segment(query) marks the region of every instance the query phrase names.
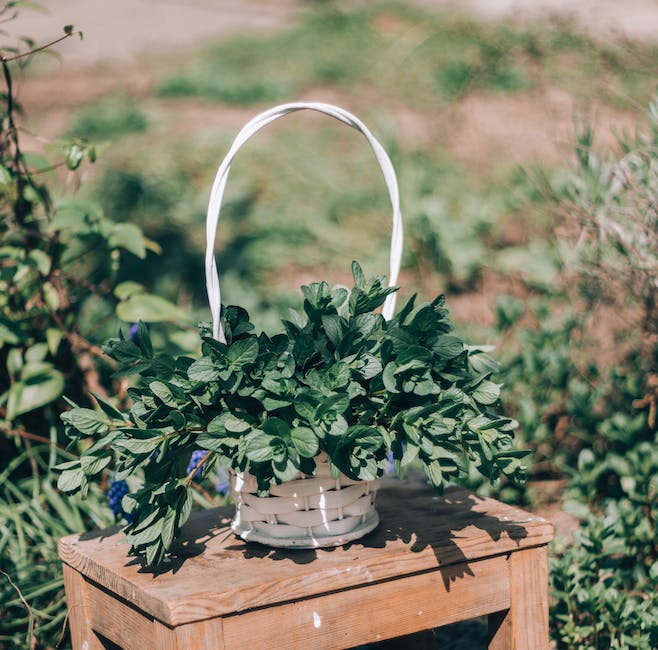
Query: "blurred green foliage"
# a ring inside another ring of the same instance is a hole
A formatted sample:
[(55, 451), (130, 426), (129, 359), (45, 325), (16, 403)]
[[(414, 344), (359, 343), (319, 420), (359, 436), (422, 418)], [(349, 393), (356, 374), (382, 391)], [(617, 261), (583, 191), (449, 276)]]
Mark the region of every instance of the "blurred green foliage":
[(126, 135), (145, 131), (148, 127), (148, 121), (143, 111), (128, 97), (124, 95), (110, 95), (98, 101), (86, 106), (79, 112), (68, 130), (69, 137), (100, 141), (107, 139), (112, 139)]
[(270, 36), (238, 36), (202, 50), (174, 73), (165, 74), (158, 87), (161, 96), (196, 97), (236, 104), (270, 103), (292, 97), (324, 85), (346, 89), (367, 88), (370, 93), (402, 98), (408, 106), (419, 109), (432, 107), (436, 101), (453, 101), (469, 91), (514, 92), (548, 82), (563, 86), (576, 95), (586, 92), (609, 93), (612, 86), (634, 96), (645, 96), (653, 83), (651, 70), (655, 51), (626, 44), (602, 46), (577, 32), (565, 20), (514, 28), (506, 23), (485, 23), (457, 14), (430, 12), (406, 5), (377, 2), (359, 8), (344, 9), (332, 4), (310, 10), (294, 25)]
[[(7, 44), (0, 62), (5, 88), (1, 98), (0, 144), (0, 648), (53, 647), (65, 638), (65, 616), (63, 580), (56, 550), (58, 537), (89, 527), (107, 526), (112, 520), (100, 489), (91, 489), (88, 502), (64, 502), (56, 488), (51, 469), (57, 462), (75, 457), (77, 450), (68, 451), (58, 415), (67, 408), (63, 395), (77, 396), (89, 405), (92, 391), (115, 394), (118, 387), (112, 376), (112, 364), (103, 355), (99, 344), (118, 329), (122, 320), (134, 318), (126, 311), (132, 296), (125, 291), (123, 263), (128, 257), (142, 260), (160, 248), (135, 224), (107, 219), (99, 206), (91, 201), (73, 197), (59, 198), (68, 189), (59, 187), (46, 174), (62, 166), (71, 182), (80, 168), (96, 159), (96, 149), (77, 139), (56, 143), (60, 158), (52, 161), (23, 152), (19, 122), (21, 109), (15, 98), (15, 77), (33, 56), (31, 41), (22, 41), (23, 50)], [(190, 318), (170, 302), (136, 287), (147, 309), (141, 316), (149, 320), (184, 322)], [(0, 3), (0, 19), (10, 23), (20, 2)], [(85, 131), (79, 128), (77, 135), (93, 135), (89, 120)], [(74, 35), (73, 28), (67, 27), (64, 38)], [(103, 118), (104, 129), (113, 121)]]
[[(571, 256), (576, 282), (560, 302), (542, 303), (533, 315), (536, 326), (519, 325), (527, 309), (514, 297), (501, 297), (497, 304), (498, 326), (503, 331), (517, 326), (518, 350), (507, 359), (505, 403), (512, 405), (512, 413), (519, 421), (525, 442), (535, 449), (534, 478), (562, 479), (565, 483), (563, 507), (582, 520), (573, 544), (559, 544), (551, 565), (552, 606), (551, 621), (557, 648), (655, 648), (658, 643), (658, 419), (658, 345), (655, 335), (658, 258), (658, 212), (654, 199), (658, 164), (656, 104), (655, 100), (648, 109), (649, 129), (619, 140), (618, 148), (603, 159), (592, 151), (592, 132), (587, 128), (577, 143), (576, 167), (555, 189), (553, 197), (559, 215), (580, 232), (577, 254)], [(600, 318), (608, 318), (606, 336), (616, 335), (616, 346), (606, 350), (601, 344)], [(613, 311), (622, 310), (623, 320), (615, 332)], [(554, 313), (565, 309), (566, 300), (574, 301), (560, 319)], [(573, 270), (566, 277), (574, 280)]]

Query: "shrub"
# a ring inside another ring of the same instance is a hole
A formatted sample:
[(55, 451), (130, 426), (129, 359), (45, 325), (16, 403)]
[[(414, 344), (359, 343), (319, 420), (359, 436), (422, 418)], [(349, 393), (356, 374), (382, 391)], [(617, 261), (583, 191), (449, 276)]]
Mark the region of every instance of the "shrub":
[[(93, 393), (113, 393), (112, 362), (103, 356), (99, 342), (118, 329), (117, 308), (129, 316), (130, 302), (125, 282), (120, 289), (122, 266), (128, 256), (144, 259), (147, 249), (152, 246), (137, 226), (107, 220), (96, 204), (74, 198), (57, 200), (41, 174), (61, 164), (73, 173), (86, 161), (95, 161), (95, 149), (79, 142), (61, 143), (61, 161), (45, 165), (39, 156), (36, 171), (31, 163), (36, 157), (27, 155), (21, 147), (18, 124), (18, 108), (14, 94), (14, 76), (31, 58), (31, 54), (8, 45), (0, 62), (6, 86), (1, 98), (2, 108), (0, 159), (0, 404), (0, 645), (11, 644), (15, 647), (55, 646), (62, 637), (65, 614), (61, 568), (56, 552), (57, 538), (82, 529), (107, 525), (112, 519), (100, 487), (91, 489), (88, 502), (63, 501), (54, 486), (52, 466), (76, 456), (63, 448), (67, 444), (58, 416), (65, 408), (63, 392), (89, 404)], [(158, 298), (161, 321), (171, 318), (176, 307)], [(16, 1), (0, 5), (0, 18), (15, 18)], [(133, 282), (133, 292), (148, 300), (148, 293)], [(67, 26), (63, 39), (75, 34), (72, 27)]]

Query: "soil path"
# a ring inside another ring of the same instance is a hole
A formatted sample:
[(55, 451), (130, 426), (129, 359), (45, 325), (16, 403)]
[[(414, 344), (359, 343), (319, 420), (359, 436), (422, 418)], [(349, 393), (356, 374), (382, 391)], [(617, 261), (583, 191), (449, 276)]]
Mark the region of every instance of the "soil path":
[[(204, 42), (238, 33), (276, 30), (286, 25), (310, 3), (298, 0), (148, 0), (41, 0), (50, 13), (24, 11), (15, 25), (20, 31), (35, 38), (37, 42), (48, 41), (64, 24), (74, 23), (85, 35), (84, 42), (68, 42), (59, 48), (68, 66), (112, 63), (133, 64), (141, 60), (171, 55)], [(581, 0), (575, 3), (571, 0), (413, 0), (428, 10), (448, 10), (471, 14), (484, 19), (499, 19), (530, 20), (543, 15), (559, 15), (574, 21), (585, 30), (604, 39), (612, 35), (635, 39), (658, 40), (658, 0)], [(356, 0), (348, 0), (342, 4), (356, 4)]]
[(68, 67), (110, 64), (134, 64), (163, 57), (170, 58), (199, 44), (240, 33), (274, 31), (287, 25), (301, 6), (292, 0), (237, 0), (111, 0), (40, 0), (48, 9), (48, 13), (24, 10), (12, 27), (32, 37), (38, 43), (50, 40), (64, 25), (73, 23), (85, 36), (82, 42), (72, 39), (57, 47)]

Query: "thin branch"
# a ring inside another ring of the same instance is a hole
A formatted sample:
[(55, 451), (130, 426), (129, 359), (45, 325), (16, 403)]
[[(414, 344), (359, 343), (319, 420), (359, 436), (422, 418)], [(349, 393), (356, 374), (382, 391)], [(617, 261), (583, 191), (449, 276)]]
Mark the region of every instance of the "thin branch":
[[(50, 445), (53, 443), (50, 439), (40, 435), (18, 429), (2, 428), (0, 431), (10, 436), (19, 437), (28, 440), (32, 440)], [(58, 445), (55, 445), (59, 451), (66, 452), (66, 450)]]
[(72, 608), (67, 608), (66, 614), (63, 622), (60, 634), (54, 646), (56, 650), (59, 648), (62, 641), (66, 632), (67, 625)]
[(196, 473), (206, 462), (211, 456), (214, 452), (210, 449), (199, 462), (195, 466), (187, 476), (185, 482), (186, 487), (189, 487)]
[(51, 315), (57, 326), (64, 334), (74, 350), (85, 350), (90, 352), (96, 356), (101, 358), (108, 363), (111, 367), (116, 368), (116, 362), (107, 355), (105, 353), (102, 348), (89, 342), (85, 338), (78, 334), (69, 330), (58, 314), (54, 311), (51, 311)]
[(31, 170), (31, 174), (35, 175), (50, 172), (62, 167), (63, 167), (67, 164), (66, 161), (61, 161), (61, 162), (50, 165), (46, 167), (33, 170)]
[(33, 49), (29, 51), (18, 54), (11, 57), (7, 57), (3, 54), (0, 53), (0, 60), (6, 63), (30, 56), (38, 52), (49, 48), (56, 44), (61, 42), (69, 38), (75, 34), (81, 34), (81, 32), (76, 32), (72, 31), (66, 33), (62, 36), (48, 43)]
[(34, 634), (34, 615), (30, 606), (17, 585), (13, 581), (11, 577), (4, 571), (0, 568), (0, 574), (4, 575), (15, 590), (26, 608), (29, 619), (28, 633), (30, 640), (30, 650), (34, 650), (36, 647), (37, 640)]

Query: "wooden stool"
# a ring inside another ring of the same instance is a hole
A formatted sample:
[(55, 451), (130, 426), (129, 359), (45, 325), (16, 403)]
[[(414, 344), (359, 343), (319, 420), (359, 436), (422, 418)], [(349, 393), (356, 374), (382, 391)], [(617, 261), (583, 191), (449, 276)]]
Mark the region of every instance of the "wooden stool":
[(408, 635), (397, 646), (419, 649), (421, 638), (413, 633), (488, 614), (490, 649), (548, 650), (547, 545), (552, 538), (552, 524), (531, 514), (459, 488), (450, 488), (442, 498), (434, 494), (420, 479), (385, 480), (376, 500), (381, 522), (373, 533), (344, 547), (318, 550), (277, 550), (237, 539), (230, 530), (230, 507), (192, 513), (176, 556), (157, 576), (128, 554), (128, 548), (117, 529), (66, 537), (60, 541), (59, 554), (63, 561), (73, 649), (123, 648), (127, 650), (262, 650), (274, 648), (289, 650), (340, 649)]

